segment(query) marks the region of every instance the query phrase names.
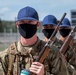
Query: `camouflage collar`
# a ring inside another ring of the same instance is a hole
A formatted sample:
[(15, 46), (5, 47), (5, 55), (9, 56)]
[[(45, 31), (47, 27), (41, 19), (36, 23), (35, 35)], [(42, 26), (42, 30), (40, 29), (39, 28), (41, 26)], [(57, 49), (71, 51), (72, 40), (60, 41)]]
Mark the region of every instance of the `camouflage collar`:
[(38, 49), (36, 49), (40, 41), (39, 37), (37, 41), (34, 45), (30, 46), (23, 47), (21, 43), (20, 44), (20, 40), (18, 43), (17, 48), (19, 52), (22, 52), (20, 53), (24, 55), (28, 54), (35, 53), (35, 51)]

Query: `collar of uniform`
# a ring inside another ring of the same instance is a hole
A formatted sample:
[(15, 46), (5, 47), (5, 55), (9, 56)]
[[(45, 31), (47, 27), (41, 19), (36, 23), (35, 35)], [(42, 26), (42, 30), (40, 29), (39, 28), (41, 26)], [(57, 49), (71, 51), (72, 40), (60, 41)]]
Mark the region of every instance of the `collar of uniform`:
[(36, 43), (34, 45), (30, 46), (25, 46), (27, 47), (22, 46), (22, 45), (19, 40), (18, 45), (17, 47), (18, 51), (25, 55), (28, 53), (32, 54), (31, 53), (33, 54), (36, 53), (37, 47), (40, 41), (40, 39), (38, 38)]
[(63, 41), (62, 41), (56, 37), (55, 43), (63, 44)]
[(56, 39), (54, 43), (55, 46), (59, 49), (60, 49), (63, 43), (63, 42), (56, 37)]
[(71, 49), (75, 49), (74, 50), (72, 50), (76, 52), (76, 39), (73, 39), (71, 45), (69, 46), (73, 48)]

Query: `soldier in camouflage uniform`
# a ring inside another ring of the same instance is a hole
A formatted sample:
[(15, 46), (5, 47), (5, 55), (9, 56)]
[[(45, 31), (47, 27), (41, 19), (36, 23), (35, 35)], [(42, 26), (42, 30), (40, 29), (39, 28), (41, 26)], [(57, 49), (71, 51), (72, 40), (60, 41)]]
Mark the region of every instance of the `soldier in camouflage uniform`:
[[(46, 43), (51, 36), (57, 25), (57, 20), (55, 16), (51, 15), (46, 15), (48, 16), (45, 16), (42, 22), (42, 31), (45, 37), (44, 41), (45, 39)], [(56, 39), (54, 43), (54, 45), (58, 48), (60, 48), (63, 43), (61, 40), (60, 40), (55, 36), (54, 38)]]
[[(60, 26), (59, 32), (60, 34), (60, 39), (59, 37), (60, 41), (64, 42), (71, 31), (72, 30), (70, 22), (68, 18), (64, 18), (61, 25)], [(70, 57), (69, 59), (67, 55), (66, 58), (67, 56), (67, 61), (69, 61)], [(67, 54), (69, 52), (66, 52), (66, 56)], [(68, 49), (67, 51), (69, 51)], [(70, 48), (69, 47), (69, 49), (70, 49)]]
[[(68, 18), (64, 18), (63, 22), (62, 20), (62, 26), (61, 24), (59, 32), (60, 34), (60, 39), (63, 43), (64, 42), (71, 31), (72, 30), (70, 22)], [(69, 49), (68, 47), (66, 54), (65, 52), (65, 56), (68, 63), (69, 62), (73, 67), (74, 65), (75, 70), (76, 68), (76, 54), (74, 44), (75, 46), (74, 38), (69, 45)]]
[(42, 22), (42, 31), (45, 37), (44, 41), (45, 39), (46, 43), (50, 37), (55, 29), (57, 25), (57, 18), (56, 20), (55, 16), (51, 15), (46, 15), (48, 16), (45, 16)]
[(71, 60), (69, 61), (71, 65), (73, 65), (76, 70), (76, 42), (74, 38), (72, 46), (73, 50), (73, 56)]
[[(55, 29), (57, 24), (57, 18), (56, 20), (55, 16), (51, 15), (48, 15), (43, 19), (42, 24), (42, 31), (45, 37), (45, 41), (47, 42), (50, 37)], [(54, 44), (55, 48), (58, 48), (58, 51), (60, 49), (64, 42), (65, 41), (57, 38), (57, 37), (53, 37), (57, 39), (55, 40)], [(73, 53), (75, 54), (72, 50), (71, 46), (68, 50), (67, 48), (68, 52), (67, 50), (65, 57), (66, 55), (66, 59), (69, 63), (68, 59), (69, 61)], [(67, 30), (68, 29), (67, 31), (63, 30), (67, 33), (66, 34), (64, 33), (66, 36), (68, 33), (68, 36), (71, 30), (71, 29), (68, 25), (70, 24), (66, 25), (68, 26)], [(66, 18), (62, 21), (62, 25), (63, 23)], [(65, 58), (64, 55), (63, 58)], [(53, 49), (54, 51), (54, 48), (52, 48)], [(73, 56), (75, 56), (74, 54)], [(61, 26), (60, 25), (60, 27), (61, 27)], [(61, 30), (61, 29), (60, 28), (60, 30)], [(63, 36), (63, 38), (64, 38), (64, 37)], [(66, 39), (66, 38), (65, 37), (65, 39)], [(57, 50), (55, 50), (55, 51), (56, 51)], [(71, 54), (68, 54), (69, 53)]]
[[(40, 62), (35, 62), (35, 61), (43, 47), (44, 47), (45, 43), (45, 42), (39, 39), (36, 34), (37, 28), (40, 24), (38, 14), (36, 10), (33, 8), (28, 6), (26, 7), (21, 9), (18, 14), (16, 25), (18, 29), (20, 34), (21, 34), (20, 41), (18, 42), (13, 43), (10, 47), (5, 50), (1, 52), (0, 51), (0, 56), (1, 64), (5, 74), (3, 75), (20, 75), (21, 70), (25, 69), (38, 75), (52, 75), (50, 74), (57, 75), (76, 75), (74, 71), (72, 71), (71, 67), (68, 67), (69, 64), (63, 59), (61, 54), (60, 54), (57, 49), (53, 44), (52, 48), (51, 48), (49, 53), (43, 63), (44, 64), (38, 63)], [(69, 68), (70, 70), (70, 71), (68, 70)]]

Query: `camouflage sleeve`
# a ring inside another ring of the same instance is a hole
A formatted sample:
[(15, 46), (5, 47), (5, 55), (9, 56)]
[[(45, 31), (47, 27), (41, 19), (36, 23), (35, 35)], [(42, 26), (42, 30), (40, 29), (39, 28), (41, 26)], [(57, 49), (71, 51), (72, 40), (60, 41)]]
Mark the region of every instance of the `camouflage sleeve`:
[(70, 61), (69, 59), (69, 63), (76, 69), (76, 48), (75, 48), (71, 50), (72, 55)]
[(49, 62), (50, 66), (49, 64), (51, 74), (58, 75), (73, 75), (74, 72), (70, 66), (70, 70), (69, 68), (70, 64), (69, 66), (68, 64), (64, 58), (62, 57), (61, 53), (58, 52), (58, 50), (53, 51), (55, 50), (51, 51), (50, 52), (48, 56)]
[(69, 46), (65, 54), (65, 56), (68, 63), (69, 61), (74, 55), (73, 56), (74, 53), (73, 48), (70, 46)]
[(3, 71), (1, 63), (0, 64), (0, 75), (4, 74), (3, 73)]
[(7, 50), (9, 49), (7, 49), (1, 52), (0, 53), (0, 74), (4, 73), (2, 72), (7, 72), (7, 63), (9, 62), (6, 61), (7, 55)]

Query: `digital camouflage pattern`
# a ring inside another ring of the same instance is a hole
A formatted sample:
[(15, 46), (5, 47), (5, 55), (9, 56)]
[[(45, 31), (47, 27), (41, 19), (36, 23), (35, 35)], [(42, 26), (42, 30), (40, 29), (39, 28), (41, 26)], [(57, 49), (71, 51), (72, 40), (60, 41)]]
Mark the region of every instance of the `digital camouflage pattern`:
[[(16, 54), (17, 51), (19, 53), (21, 54), (19, 56), (18, 74), (22, 69), (26, 69), (29, 70), (30, 66), (32, 62), (35, 61), (36, 58), (36, 59), (44, 45), (46, 43), (38, 39), (38, 41), (34, 45), (28, 47), (28, 46), (27, 47), (23, 47), (20, 42), (16, 43), (16, 46), (13, 46), (13, 44), (8, 49), (5, 50), (6, 51), (0, 52), (0, 56), (2, 58), (3, 64), (4, 65), (4, 68), (6, 70), (6, 73), (8, 71), (9, 62), (12, 60), (12, 58), (14, 58), (12, 66), (13, 65), (12, 69), (11, 69), (11, 75), (17, 75), (17, 58), (16, 58), (16, 55), (14, 56), (14, 55), (12, 55), (12, 54)], [(58, 51), (55, 45), (54, 45), (51, 47), (49, 54), (47, 55), (47, 57), (46, 57), (45, 61), (43, 63), (45, 67), (45, 75), (50, 75), (53, 74), (53, 75), (76, 75), (75, 71), (70, 67), (70, 65), (62, 58), (62, 55)], [(10, 54), (12, 55), (10, 60), (9, 60), (9, 56)], [(14, 47), (17, 47), (17, 48), (14, 48)], [(0, 69), (2, 70), (0, 66)], [(17, 49), (16, 51), (15, 49)], [(11, 54), (11, 52), (13, 53)], [(7, 73), (5, 75), (7, 75)]]

